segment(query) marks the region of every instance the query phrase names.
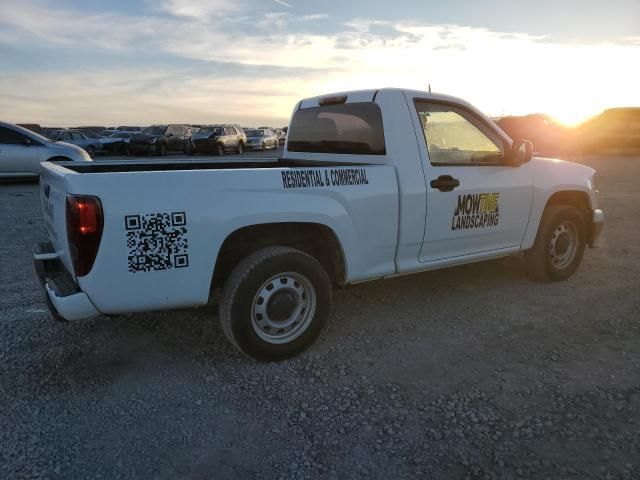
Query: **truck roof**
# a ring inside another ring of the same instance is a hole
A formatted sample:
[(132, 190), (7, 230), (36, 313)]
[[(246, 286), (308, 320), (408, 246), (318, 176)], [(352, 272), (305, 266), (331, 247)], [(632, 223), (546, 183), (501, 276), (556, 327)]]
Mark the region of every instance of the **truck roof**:
[(408, 93), (409, 95), (436, 101), (452, 101), (456, 103), (461, 104), (474, 109), (469, 103), (457, 97), (448, 95), (423, 91), (417, 90), (388, 87), (377, 89), (356, 90), (339, 92), (333, 92), (326, 94), (308, 98), (301, 100), (299, 104), (299, 108), (309, 108), (314, 106), (318, 106), (318, 102), (322, 99), (327, 97), (342, 96), (347, 96), (346, 103), (371, 102), (382, 92), (391, 92)]

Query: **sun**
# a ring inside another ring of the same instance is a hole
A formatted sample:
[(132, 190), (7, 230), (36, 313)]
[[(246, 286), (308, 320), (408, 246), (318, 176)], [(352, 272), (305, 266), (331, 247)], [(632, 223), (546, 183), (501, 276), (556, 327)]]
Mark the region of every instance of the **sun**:
[(569, 104), (567, 105), (557, 105), (556, 110), (549, 112), (550, 116), (560, 124), (567, 127), (576, 127), (599, 112), (592, 109), (584, 108), (584, 106), (574, 105)]

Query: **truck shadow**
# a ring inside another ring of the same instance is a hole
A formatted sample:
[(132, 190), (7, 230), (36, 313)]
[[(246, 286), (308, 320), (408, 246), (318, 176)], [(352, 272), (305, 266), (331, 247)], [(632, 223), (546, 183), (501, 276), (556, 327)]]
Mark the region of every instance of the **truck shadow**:
[[(55, 324), (56, 334), (51, 348), (33, 373), (44, 384), (54, 388), (110, 386), (116, 384), (134, 384), (148, 377), (179, 371), (205, 375), (220, 366), (249, 367), (255, 363), (237, 352), (226, 339), (218, 323), (216, 301), (196, 310), (178, 310), (112, 317), (100, 317), (79, 323)], [(522, 261), (518, 256), (352, 286), (335, 290), (333, 310), (327, 329), (308, 353), (323, 355), (332, 352), (336, 345), (355, 342), (365, 336), (375, 345), (393, 317), (393, 327), (402, 331), (396, 336), (399, 343), (410, 342), (415, 334), (416, 315), (424, 311), (428, 305), (436, 305), (446, 314), (462, 302), (468, 301), (470, 295), (475, 296), (479, 308), (488, 308), (497, 296), (503, 297), (505, 289), (527, 289), (531, 282), (525, 277)], [(420, 327), (428, 335), (429, 323), (421, 322)], [(365, 324), (368, 330), (363, 334)]]

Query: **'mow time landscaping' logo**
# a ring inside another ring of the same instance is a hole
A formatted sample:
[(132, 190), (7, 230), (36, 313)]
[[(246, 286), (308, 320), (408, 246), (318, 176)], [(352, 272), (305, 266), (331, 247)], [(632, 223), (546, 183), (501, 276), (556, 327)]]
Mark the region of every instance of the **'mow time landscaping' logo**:
[(458, 195), (458, 203), (452, 219), (451, 230), (465, 229), (470, 229), (497, 226), (499, 221), (499, 193), (482, 193), (478, 194), (474, 194)]

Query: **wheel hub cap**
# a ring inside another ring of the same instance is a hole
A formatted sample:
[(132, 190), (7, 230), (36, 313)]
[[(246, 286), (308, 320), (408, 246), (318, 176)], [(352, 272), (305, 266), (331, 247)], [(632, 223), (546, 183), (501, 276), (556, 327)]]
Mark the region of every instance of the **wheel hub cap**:
[(252, 306), (252, 325), (256, 334), (262, 339), (270, 343), (277, 344), (288, 343), (304, 333), (314, 317), (316, 305), (316, 292), (311, 282), (301, 274), (288, 272), (276, 275), (267, 280), (256, 293)]
[(556, 227), (551, 237), (550, 248), (549, 252), (552, 265), (560, 270), (566, 268), (571, 264), (575, 257), (578, 249), (578, 230), (575, 224), (570, 221), (564, 221)]

